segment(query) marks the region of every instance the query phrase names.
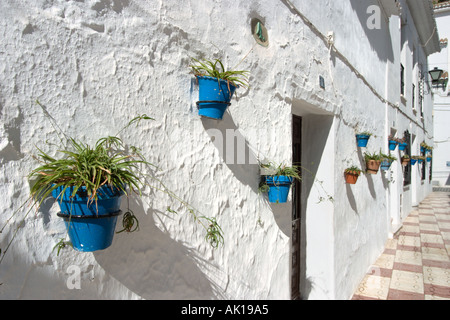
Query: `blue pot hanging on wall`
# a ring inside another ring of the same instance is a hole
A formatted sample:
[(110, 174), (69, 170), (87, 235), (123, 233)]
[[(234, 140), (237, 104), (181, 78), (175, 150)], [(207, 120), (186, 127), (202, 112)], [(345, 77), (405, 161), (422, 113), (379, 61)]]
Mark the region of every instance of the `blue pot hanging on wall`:
[(393, 151), (395, 150), (397, 146), (397, 142), (393, 140), (389, 140), (389, 150)]
[(199, 111), (199, 115), (204, 117), (221, 120), (227, 108), (230, 104), (231, 99), (237, 87), (227, 81), (207, 76), (198, 76), (199, 92), (199, 101), (196, 103)]
[(411, 159), (410, 162), (411, 165), (415, 165), (417, 161), (417, 159)]
[(380, 169), (384, 171), (385, 171), (389, 170), (392, 163), (392, 161), (387, 160), (383, 160), (382, 162), (381, 160)]
[(361, 134), (356, 134), (357, 143), (358, 147), (366, 147), (369, 139), (370, 137), (369, 135)]
[(283, 176), (266, 176), (266, 183), (269, 187), (268, 195), (270, 203), (283, 203), (287, 202), (288, 195), (290, 190), (290, 187), (293, 181), (293, 177)]
[(106, 249), (111, 245), (114, 235), (117, 218), (121, 213), (120, 208), (121, 200), (124, 193), (118, 189), (104, 185), (97, 190), (98, 197), (97, 201), (89, 199), (85, 187), (81, 187), (73, 197), (71, 196), (75, 187), (69, 187), (62, 193), (64, 187), (59, 187), (52, 192), (52, 196), (57, 199), (61, 212), (56, 215), (63, 217), (71, 241), (74, 249), (84, 252), (89, 252)]
[(407, 145), (407, 143), (402, 142), (400, 143), (399, 144), (399, 150), (405, 150)]

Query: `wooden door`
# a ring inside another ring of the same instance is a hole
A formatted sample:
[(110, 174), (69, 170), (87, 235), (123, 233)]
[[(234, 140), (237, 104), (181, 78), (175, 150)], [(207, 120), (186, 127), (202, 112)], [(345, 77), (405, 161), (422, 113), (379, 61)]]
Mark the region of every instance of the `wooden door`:
[[(300, 299), (300, 254), (301, 208), (301, 183), (298, 181), (294, 181), (292, 193), (293, 198), (292, 219), (291, 253), (291, 299), (295, 300)], [(293, 164), (300, 166), (301, 164), (301, 144), (302, 118), (297, 116), (293, 116), (293, 128), (292, 132), (293, 150)]]

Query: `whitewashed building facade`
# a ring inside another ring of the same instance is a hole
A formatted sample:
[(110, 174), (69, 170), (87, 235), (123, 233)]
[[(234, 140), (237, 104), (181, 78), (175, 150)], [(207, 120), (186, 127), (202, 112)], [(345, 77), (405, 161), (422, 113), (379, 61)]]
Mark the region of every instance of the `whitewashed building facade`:
[(450, 92), (448, 86), (448, 72), (450, 69), (450, 51), (448, 48), (448, 40), (450, 37), (450, 1), (441, 1), (435, 4), (434, 11), (435, 16), (440, 39), (441, 51), (430, 56), (429, 61), (431, 69), (437, 68), (442, 71), (441, 82), (434, 86), (432, 90), (434, 97), (434, 131), (433, 168), (433, 181), (437, 188), (442, 187), (449, 187), (450, 183), (450, 134), (448, 129), (450, 124)]
[[(409, 155), (419, 154), (421, 141), (433, 145), (432, 96), (425, 94), (429, 67), (426, 58), (440, 49), (430, 0), (350, 0), (346, 1), (262, 0), (183, 1), (109, 0), (60, 1), (55, 0), (6, 0), (0, 2), (0, 154), (1, 226), (7, 225), (1, 232), (0, 299), (283, 299), (349, 299), (370, 266), (381, 253), (387, 240), (401, 225), (404, 218), (431, 190), (428, 165), (402, 167), (397, 160), (388, 171), (361, 175), (355, 185), (345, 184), (343, 170), (353, 164), (365, 169), (364, 152), (388, 152), (388, 135), (409, 139)], [(201, 229), (187, 212), (172, 215), (166, 208), (175, 204), (165, 194), (147, 189), (141, 201), (131, 200), (134, 212), (140, 216), (140, 232), (116, 235), (111, 248), (93, 253), (81, 253), (68, 248), (58, 254), (52, 249), (66, 231), (51, 200), (36, 213), (28, 215), (21, 226), (22, 213), (5, 222), (29, 196), (28, 174), (35, 164), (36, 145), (54, 154), (57, 147), (45, 143), (55, 138), (55, 131), (42, 109), (33, 102), (38, 99), (65, 133), (87, 143), (114, 133), (139, 113), (155, 118), (123, 133), (123, 138), (138, 147), (149, 161), (158, 165), (157, 175), (169, 189), (207, 216), (215, 218), (223, 230), (224, 245), (214, 250), (205, 243)], [(189, 67), (191, 57), (221, 58), (226, 65), (250, 71), (250, 89), (239, 88), (222, 121), (200, 118), (197, 112), (198, 88)], [(271, 204), (257, 191), (260, 178), (258, 159), (282, 163), (301, 162), (303, 179), (285, 204)], [(366, 148), (357, 148), (355, 135), (359, 130), (373, 133)], [(253, 34), (255, 18), (266, 31), (262, 46)], [(15, 240), (6, 247), (17, 229)], [(400, 159), (399, 149), (391, 153)]]

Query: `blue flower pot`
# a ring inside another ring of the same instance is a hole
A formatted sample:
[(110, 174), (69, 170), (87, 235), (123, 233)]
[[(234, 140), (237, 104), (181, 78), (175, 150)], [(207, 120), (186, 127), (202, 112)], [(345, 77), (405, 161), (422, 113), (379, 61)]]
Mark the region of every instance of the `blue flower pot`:
[(431, 157), (427, 157), (426, 160), (427, 162), (431, 162)]
[(393, 140), (389, 140), (389, 150), (393, 151), (395, 150), (397, 146), (397, 142)]
[(410, 162), (411, 165), (415, 165), (417, 161), (417, 159), (411, 159)]
[(357, 143), (358, 147), (366, 147), (369, 139), (370, 137), (369, 135), (359, 134), (356, 135)]
[(97, 201), (89, 201), (85, 188), (81, 187), (76, 194), (72, 198), (73, 187), (69, 187), (62, 193), (64, 187), (59, 187), (52, 192), (52, 196), (56, 198), (61, 210), (57, 215), (63, 218), (71, 241), (74, 249), (84, 252), (89, 252), (106, 249), (111, 245), (113, 238), (118, 215), (121, 215), (120, 206), (122, 197), (124, 193), (118, 189), (104, 186), (98, 190), (98, 197)]
[(399, 143), (399, 150), (405, 150), (407, 145), (407, 143)]
[(227, 108), (230, 104), (231, 99), (237, 87), (224, 80), (219, 80), (215, 78), (207, 76), (198, 76), (199, 90), (199, 100), (197, 103), (199, 115), (204, 117), (221, 120)]
[(392, 163), (392, 161), (384, 160), (382, 162), (381, 160), (380, 169), (386, 171), (387, 169), (388, 171)]
[(293, 181), (293, 177), (283, 176), (266, 176), (266, 183), (269, 187), (268, 195), (270, 203), (283, 203), (287, 202), (288, 195), (290, 190), (290, 187)]

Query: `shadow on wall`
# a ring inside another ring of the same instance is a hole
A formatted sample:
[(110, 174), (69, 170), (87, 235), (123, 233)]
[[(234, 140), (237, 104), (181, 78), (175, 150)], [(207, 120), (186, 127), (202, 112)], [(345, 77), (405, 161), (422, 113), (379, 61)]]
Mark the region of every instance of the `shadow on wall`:
[[(194, 254), (180, 243), (174, 240), (166, 233), (160, 230), (155, 224), (154, 218), (167, 214), (162, 212), (157, 212), (150, 209), (144, 213), (143, 206), (134, 199), (130, 199), (130, 207), (139, 219), (139, 231), (130, 234), (124, 233), (116, 234), (112, 246), (106, 250), (100, 251), (94, 253), (96, 260), (106, 273), (113, 277), (134, 293), (145, 299), (159, 300), (164, 299), (215, 299), (213, 285), (199, 268)], [(120, 230), (121, 226), (120, 218), (116, 230)], [(199, 262), (207, 265), (205, 261)]]
[[(385, 62), (388, 61), (393, 62), (394, 60), (393, 50), (391, 44), (391, 40), (389, 30), (387, 30), (386, 25), (385, 17), (382, 12), (379, 1), (373, 0), (366, 1), (356, 0), (350, 0), (350, 3), (357, 16), (364, 31), (365, 36), (359, 38), (367, 38), (371, 44), (371, 48), (376, 52), (380, 60)], [(377, 10), (375, 12), (371, 9)]]
[(202, 117), (202, 123), (205, 129), (214, 145), (218, 150), (223, 161), (231, 171), (236, 179), (237, 179), (244, 185), (251, 187), (252, 191), (256, 193), (258, 192), (259, 182), (259, 169), (258, 158), (252, 151), (246, 139), (240, 132), (229, 113), (225, 112), (223, 119), (219, 121)]
[[(257, 155), (252, 150), (248, 142), (240, 132), (229, 113), (227, 111), (224, 115), (223, 120), (219, 121), (212, 119), (202, 118), (202, 123), (206, 131), (209, 135), (214, 145), (218, 150), (223, 161), (233, 174), (233, 176), (245, 186), (249, 186), (254, 194), (259, 194), (259, 186), (261, 178), (260, 173), (260, 168)], [(291, 222), (290, 218), (291, 207), (291, 203), (274, 205), (269, 203), (267, 193), (260, 195), (262, 201), (269, 207), (280, 230), (287, 236), (291, 237)]]

